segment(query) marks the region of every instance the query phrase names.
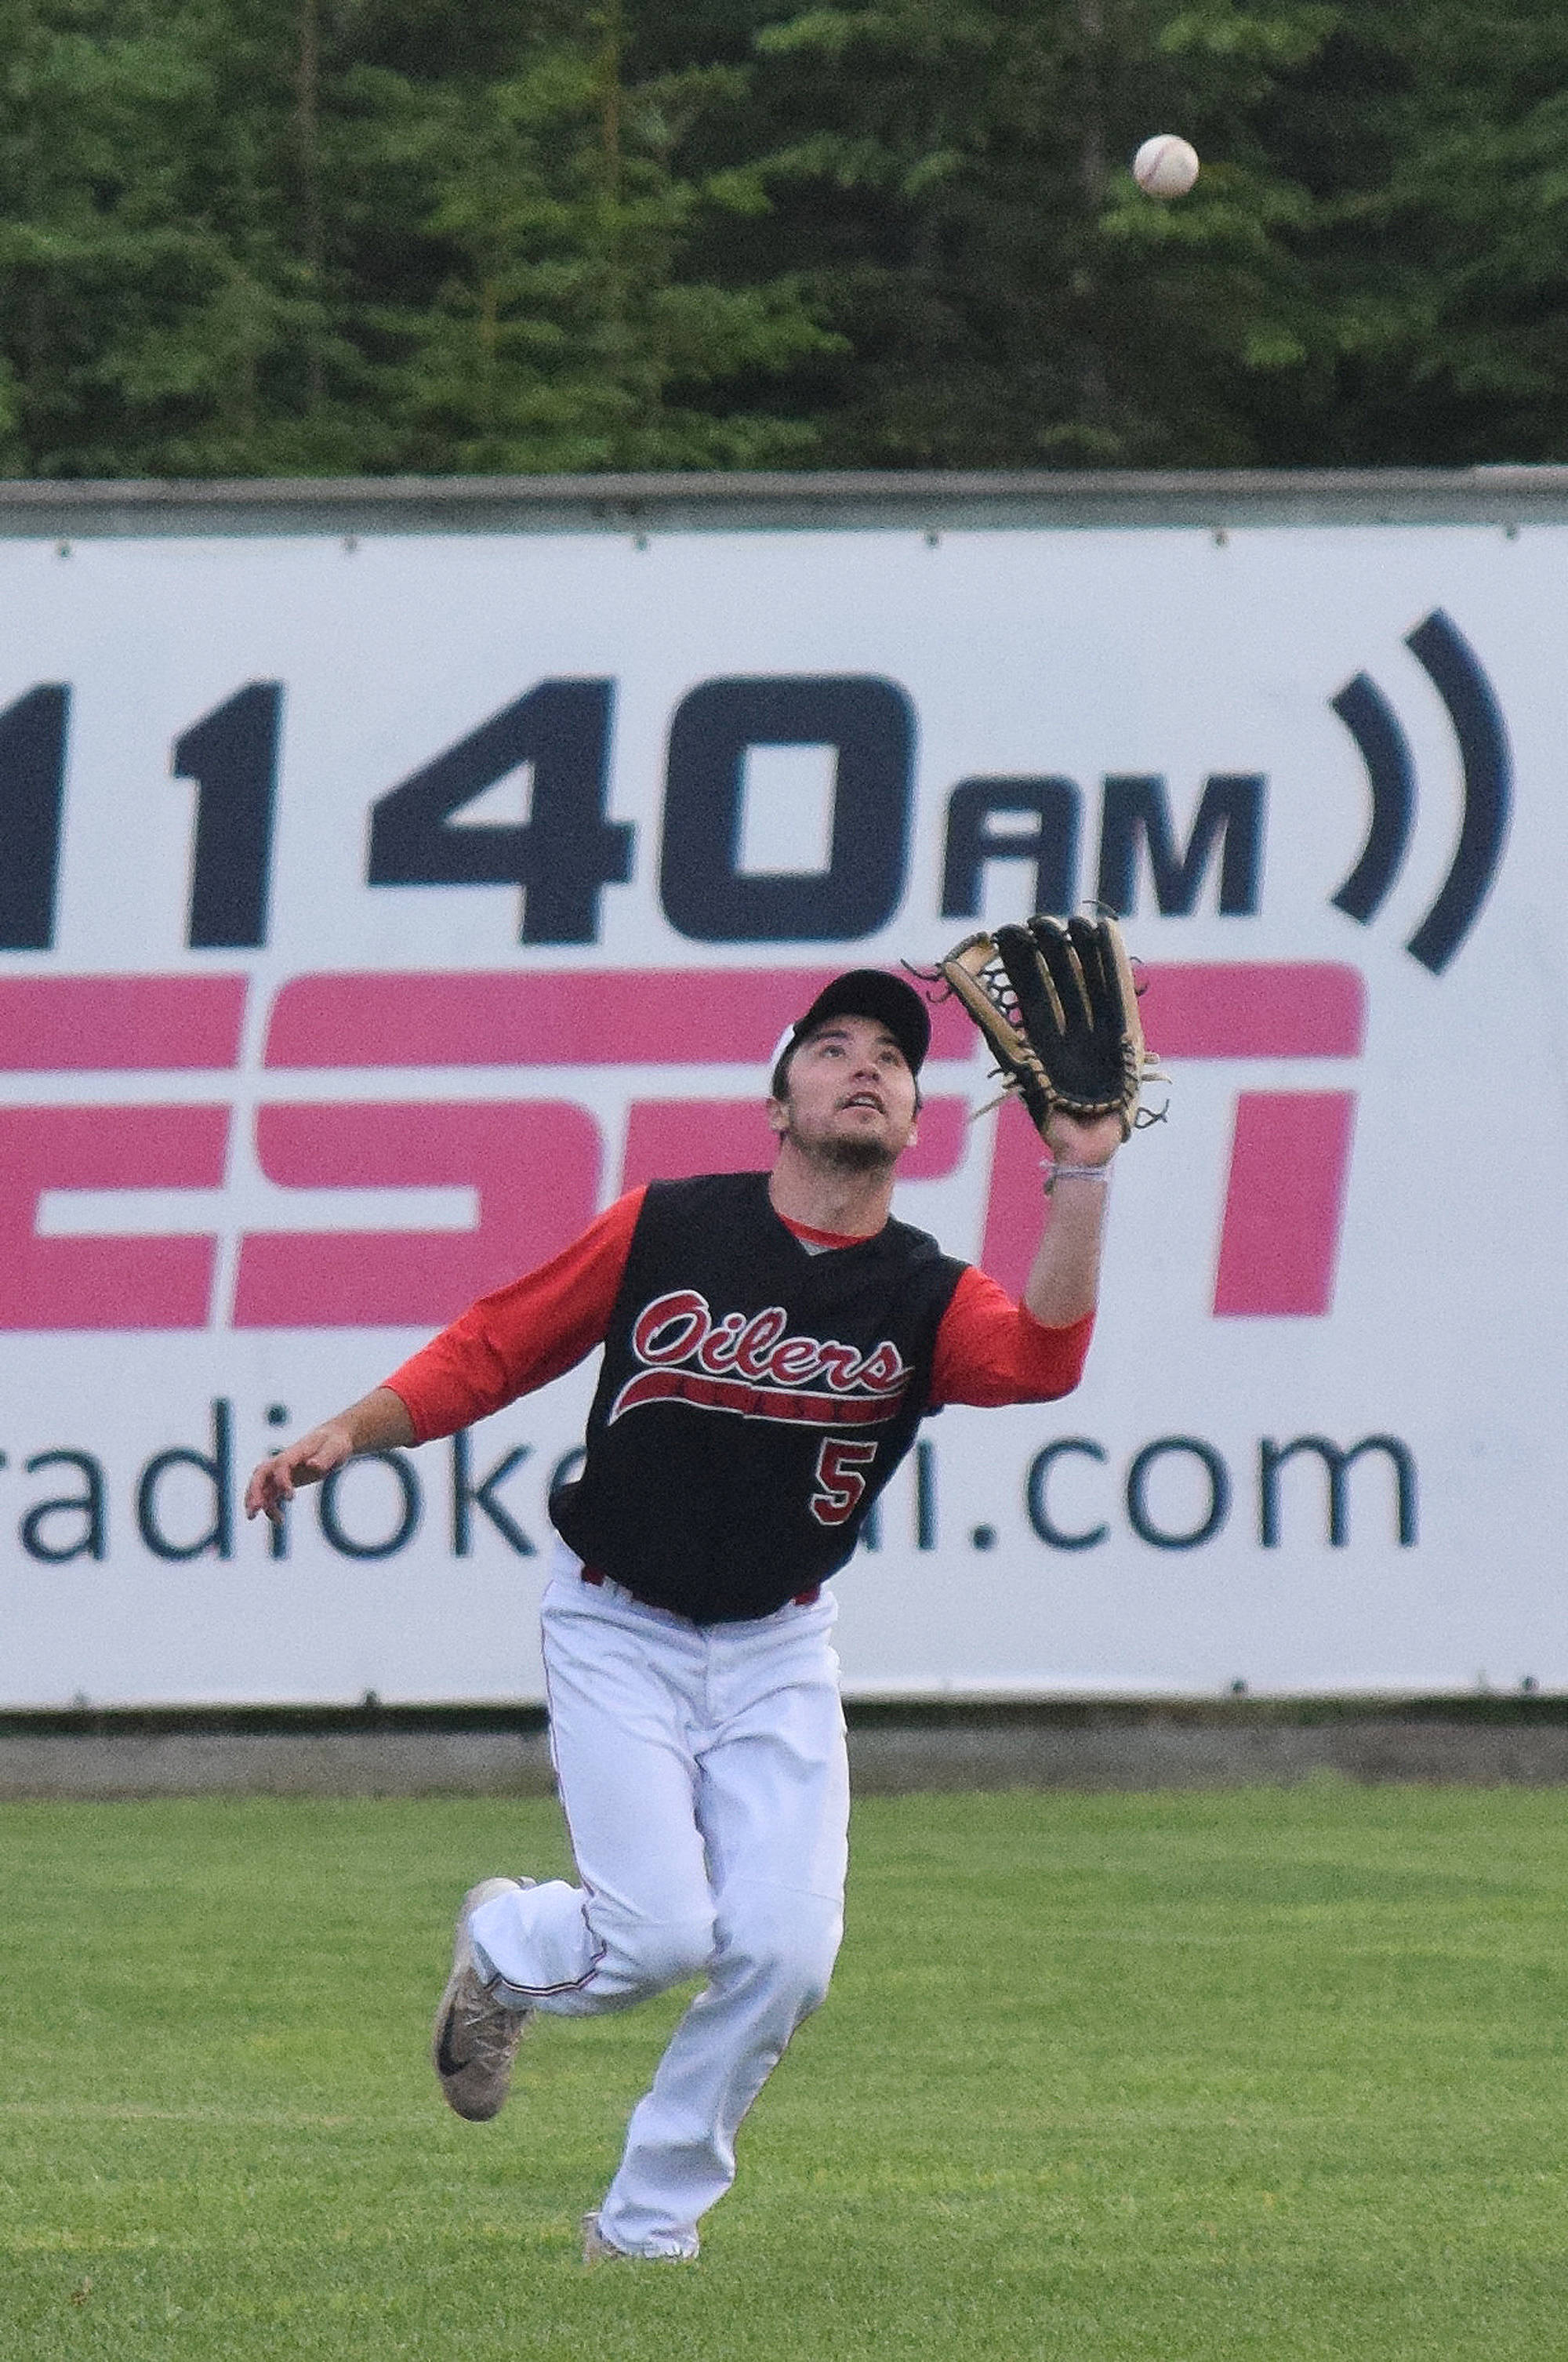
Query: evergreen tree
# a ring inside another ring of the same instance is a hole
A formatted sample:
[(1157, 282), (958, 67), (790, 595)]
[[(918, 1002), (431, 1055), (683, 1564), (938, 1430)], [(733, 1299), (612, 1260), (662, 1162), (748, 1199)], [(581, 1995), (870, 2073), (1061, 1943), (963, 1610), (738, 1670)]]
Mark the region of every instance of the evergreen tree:
[(356, 85), (371, 109), (368, 138), (406, 180), (425, 269), (417, 302), (393, 300), (372, 309), (369, 325), (397, 358), (390, 381), (401, 463), (496, 470), (778, 465), (800, 453), (810, 433), (767, 403), (767, 381), (832, 341), (813, 318), (795, 274), (771, 268), (744, 285), (695, 275), (682, 266), (698, 231), (767, 206), (759, 174), (741, 165), (690, 174), (679, 159), (695, 124), (734, 105), (744, 78), (733, 65), (685, 65), (646, 77), (636, 71), (635, 33), (618, 0), (606, 0), (570, 33), (535, 39), (502, 73), (426, 82), (383, 68), (363, 72)]
[(1464, 464), (1477, 459), (1534, 461), (1568, 458), (1568, 175), (1562, 161), (1568, 128), (1568, 17), (1557, 0), (1521, 0), (1505, 9), (1482, 0), (1383, 0), (1375, 11), (1390, 67), (1381, 91), (1346, 93), (1346, 105), (1378, 121), (1382, 172), (1325, 194), (1340, 356), (1331, 410), (1334, 448), (1352, 458), (1369, 452), (1397, 464)]
[[(1294, 242), (1313, 212), (1310, 194), (1274, 164), (1257, 124), (1286, 75), (1299, 72), (1332, 35), (1337, 9), (1284, 3), (1263, 15), (1216, 5), (1201, 14), (1150, 0), (887, 0), (877, 7), (819, 9), (763, 29), (757, 45), (771, 72), (770, 112), (801, 131), (770, 159), (770, 172), (798, 193), (784, 216), (816, 259), (813, 286), (831, 320), (858, 322), (852, 359), (834, 378), (820, 418), (831, 455), (845, 460), (931, 465), (1213, 464), (1253, 458), (1257, 395), (1271, 403), (1279, 371), (1307, 363), (1313, 292)], [(1154, 129), (1182, 129), (1214, 159), (1193, 197), (1164, 209), (1137, 192), (1127, 165), (1134, 147)]]
[[(32, 475), (193, 475), (778, 466), (1364, 465), (1560, 458), (1568, 445), (1568, 15), (1552, 0), (0, 0), (0, 469)], [(1192, 195), (1163, 207), (1135, 190), (1127, 159), (1152, 130), (1192, 138), (1205, 163)]]

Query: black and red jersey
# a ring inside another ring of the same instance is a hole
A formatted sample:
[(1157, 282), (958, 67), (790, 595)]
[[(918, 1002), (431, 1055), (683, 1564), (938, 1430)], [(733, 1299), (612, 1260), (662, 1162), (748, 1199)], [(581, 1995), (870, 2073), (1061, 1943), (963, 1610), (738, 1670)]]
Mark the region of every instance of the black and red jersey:
[(867, 1509), (910, 1446), (929, 1402), (936, 1332), (964, 1269), (923, 1232), (890, 1220), (874, 1236), (829, 1252), (813, 1252), (774, 1213), (762, 1174), (736, 1174), (649, 1186), (605, 1337), (603, 1363), (589, 1421), (582, 1473), (551, 1503), (556, 1526), (582, 1559), (647, 1600), (704, 1623), (765, 1616), (836, 1571), (852, 1553)]
[(479, 1300), (384, 1381), (405, 1402), (418, 1443), (457, 1431), (563, 1374), (601, 1343), (606, 1348), (582, 1478), (553, 1504), (562, 1532), (588, 1561), (638, 1593), (706, 1621), (768, 1613), (847, 1560), (872, 1500), (909, 1446), (921, 1415), (947, 1404), (996, 1405), (1059, 1399), (1077, 1385), (1093, 1327), (1093, 1315), (1058, 1330), (1043, 1325), (982, 1271), (947, 1259), (926, 1234), (891, 1220), (869, 1240), (811, 1231), (773, 1211), (766, 1173), (650, 1185), (618, 1200), (551, 1261)]

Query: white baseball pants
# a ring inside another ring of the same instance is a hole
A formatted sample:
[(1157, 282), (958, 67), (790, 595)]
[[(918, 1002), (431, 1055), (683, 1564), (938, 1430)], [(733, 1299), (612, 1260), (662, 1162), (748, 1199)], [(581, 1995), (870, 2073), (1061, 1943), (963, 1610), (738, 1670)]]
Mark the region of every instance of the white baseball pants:
[(576, 1556), (559, 1545), (541, 1614), (553, 1753), (580, 1884), (554, 1882), (492, 1899), (473, 1915), (471, 1936), (508, 2001), (576, 2016), (620, 2009), (699, 1973), (706, 1976), (632, 2117), (622, 2163), (599, 2213), (602, 2233), (620, 2249), (646, 2257), (695, 2256), (699, 2220), (733, 2182), (735, 2131), (799, 2024), (823, 1999), (840, 1939), (847, 1848), (848, 1783), (831, 1594), (757, 1620), (703, 1628), (638, 1602), (617, 1584), (585, 1583)]

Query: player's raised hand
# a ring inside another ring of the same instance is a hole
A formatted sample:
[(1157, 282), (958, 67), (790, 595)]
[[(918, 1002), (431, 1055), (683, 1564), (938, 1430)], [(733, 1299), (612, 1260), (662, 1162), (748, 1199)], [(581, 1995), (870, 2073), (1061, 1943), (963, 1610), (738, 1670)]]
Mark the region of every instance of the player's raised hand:
[(300, 1487), (318, 1483), (351, 1458), (356, 1448), (353, 1430), (346, 1416), (325, 1421), (258, 1464), (248, 1484), (243, 1505), (248, 1519), (264, 1513), (273, 1524), (281, 1524), (285, 1505)]
[(1121, 1119), (1115, 1115), (1081, 1120), (1055, 1108), (1047, 1120), (1043, 1135), (1056, 1162), (1077, 1167), (1107, 1165), (1122, 1144), (1123, 1135)]

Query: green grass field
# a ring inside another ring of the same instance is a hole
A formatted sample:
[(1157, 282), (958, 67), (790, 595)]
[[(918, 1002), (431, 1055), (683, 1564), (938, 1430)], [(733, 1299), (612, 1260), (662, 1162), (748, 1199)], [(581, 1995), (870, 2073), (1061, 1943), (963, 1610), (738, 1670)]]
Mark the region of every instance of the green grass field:
[(581, 2268), (576, 2239), (679, 2002), (595, 2023), (545, 2023), (524, 2052), (513, 2103), (492, 2126), (464, 2126), (440, 2105), (425, 2052), (458, 1894), (475, 1875), (563, 1863), (558, 1816), (537, 1804), (248, 1802), (0, 1806), (0, 2356), (160, 2362), (270, 2356), (648, 2357), (648, 2362), (869, 2362), (908, 2356), (1441, 2358), (1568, 2356), (1568, 1794), (1355, 1788), (1328, 1782), (1294, 1790), (1146, 1796), (988, 1795), (865, 1801), (856, 1813), (849, 1932), (832, 2000), (803, 2033), (745, 2127), (737, 2190), (711, 2218), (696, 2268)]

